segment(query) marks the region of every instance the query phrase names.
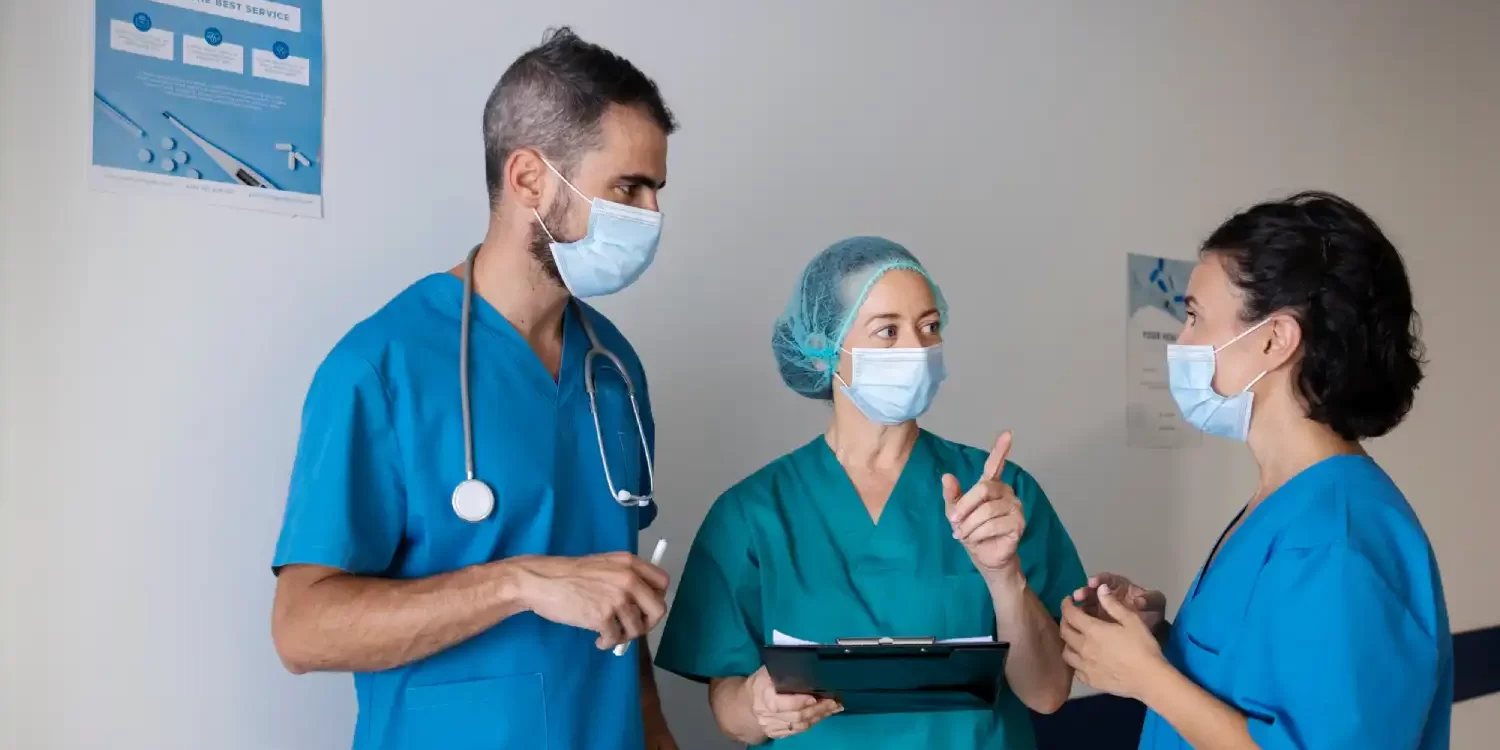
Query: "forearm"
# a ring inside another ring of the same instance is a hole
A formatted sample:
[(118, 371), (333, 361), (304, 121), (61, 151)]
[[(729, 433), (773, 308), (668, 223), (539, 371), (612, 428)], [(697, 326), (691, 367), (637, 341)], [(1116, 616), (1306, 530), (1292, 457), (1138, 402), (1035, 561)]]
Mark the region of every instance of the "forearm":
[(728, 736), (747, 745), (758, 745), (768, 739), (754, 715), (752, 697), (747, 688), (748, 679), (743, 677), (731, 677), (711, 680), (709, 690), (710, 706), (719, 727)]
[(1163, 660), (1147, 679), (1141, 697), (1142, 701), (1169, 723), (1188, 744), (1197, 750), (1242, 750), (1259, 749), (1249, 733), (1246, 717), (1233, 707), (1224, 703), (1202, 689)]
[(1013, 692), (1032, 710), (1042, 713), (1052, 713), (1062, 706), (1071, 692), (1072, 672), (1062, 658), (1063, 646), (1058, 625), (1036, 595), (1029, 589), (1023, 576), (1016, 574), (988, 582), (996, 616), (997, 638), (1010, 643), (1006, 666), (1006, 679)]
[(654, 667), (646, 639), (642, 637), (636, 644), (639, 654), (640, 676), (640, 692), (643, 723), (648, 736), (654, 733), (665, 732), (667, 728), (664, 715), (662, 711), (660, 698), (654, 678)]
[[(294, 673), (317, 671), (381, 671), (417, 661), (470, 638), (526, 608), (516, 567), (508, 560), (463, 569), (422, 579), (394, 580), (342, 574), (329, 575), (304, 586), (278, 586), (273, 619), (273, 637), (284, 664)], [(287, 570), (283, 575), (304, 573)]]

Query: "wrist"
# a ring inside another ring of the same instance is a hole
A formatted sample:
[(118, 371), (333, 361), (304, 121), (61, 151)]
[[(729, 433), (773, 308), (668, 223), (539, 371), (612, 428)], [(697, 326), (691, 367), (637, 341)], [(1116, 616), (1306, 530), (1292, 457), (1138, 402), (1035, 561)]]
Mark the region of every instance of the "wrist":
[(536, 599), (536, 576), (527, 568), (527, 557), (514, 557), (487, 564), (493, 591), (493, 600), (499, 603), (505, 608), (516, 613), (533, 610)]
[(1141, 670), (1141, 679), (1136, 697), (1144, 704), (1161, 714), (1160, 707), (1170, 702), (1170, 696), (1183, 678), (1181, 674), (1161, 655), (1152, 659), (1145, 669)]
[(1024, 596), (1028, 589), (1028, 583), (1018, 564), (1014, 564), (1003, 568), (983, 571), (982, 576), (993, 598), (1000, 599), (1008, 599)]

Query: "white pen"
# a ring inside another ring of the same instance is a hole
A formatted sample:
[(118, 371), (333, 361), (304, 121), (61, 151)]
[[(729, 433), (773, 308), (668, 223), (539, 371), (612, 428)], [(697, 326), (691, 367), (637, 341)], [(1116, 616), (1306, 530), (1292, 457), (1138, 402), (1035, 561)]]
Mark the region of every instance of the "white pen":
[[(650, 559), (650, 564), (654, 566), (659, 566), (664, 556), (667, 546), (667, 540), (664, 537), (657, 542)], [(615, 646), (613, 652), (615, 656), (623, 656), (629, 648), (630, 643), (628, 641)]]

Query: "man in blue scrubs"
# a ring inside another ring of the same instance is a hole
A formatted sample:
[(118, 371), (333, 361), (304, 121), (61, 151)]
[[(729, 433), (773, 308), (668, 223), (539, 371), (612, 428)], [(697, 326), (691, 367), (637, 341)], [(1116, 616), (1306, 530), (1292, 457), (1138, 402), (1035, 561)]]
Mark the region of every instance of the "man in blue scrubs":
[[(489, 98), (483, 116), (491, 211), (486, 238), (464, 264), (417, 281), (339, 340), (315, 374), (306, 401), (284, 519), (272, 566), (278, 577), (272, 629), (279, 656), (291, 672), (353, 671), (359, 709), (353, 744), (355, 750), (605, 748), (675, 750), (657, 700), (644, 636), (665, 613), (666, 574), (637, 557), (637, 536), (655, 517), (649, 464), (654, 434), (644, 372), (630, 344), (609, 321), (577, 299), (614, 293), (640, 277), (654, 256), (661, 224), (656, 197), (666, 182), (667, 138), (676, 126), (654, 83), (627, 61), (562, 29), (512, 63)], [(461, 387), (461, 354), (466, 358), (468, 408)]]

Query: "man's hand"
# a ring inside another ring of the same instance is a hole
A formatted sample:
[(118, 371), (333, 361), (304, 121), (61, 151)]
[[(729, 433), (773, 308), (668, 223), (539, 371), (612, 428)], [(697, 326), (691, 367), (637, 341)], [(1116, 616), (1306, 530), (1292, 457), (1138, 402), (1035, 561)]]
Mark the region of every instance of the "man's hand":
[(1073, 601), (1082, 607), (1087, 614), (1108, 621), (1112, 620), (1107, 610), (1101, 607), (1099, 600), (1102, 588), (1127, 608), (1139, 614), (1141, 620), (1151, 631), (1156, 632), (1165, 619), (1166, 597), (1160, 590), (1149, 590), (1135, 584), (1124, 576), (1111, 573), (1101, 573), (1090, 577), (1086, 586), (1075, 590), (1072, 596)]
[(666, 613), (665, 595), (670, 578), (663, 570), (626, 551), (580, 557), (536, 557), (516, 558), (523, 597), (528, 609), (547, 620), (597, 632), (596, 647), (602, 650), (633, 641), (653, 629)]
[(956, 477), (950, 474), (943, 475), (942, 481), (946, 512), (954, 531), (954, 537), (964, 545), (977, 569), (987, 577), (1018, 572), (1017, 548), (1025, 528), (1024, 509), (1012, 488), (1000, 481), (1012, 442), (1011, 432), (1005, 432), (999, 437), (985, 465), (979, 482), (962, 495), (960, 485)]
[(779, 739), (806, 731), (816, 723), (843, 710), (837, 701), (806, 695), (777, 693), (766, 668), (763, 666), (745, 682), (745, 689), (750, 696), (752, 713), (766, 738)]

